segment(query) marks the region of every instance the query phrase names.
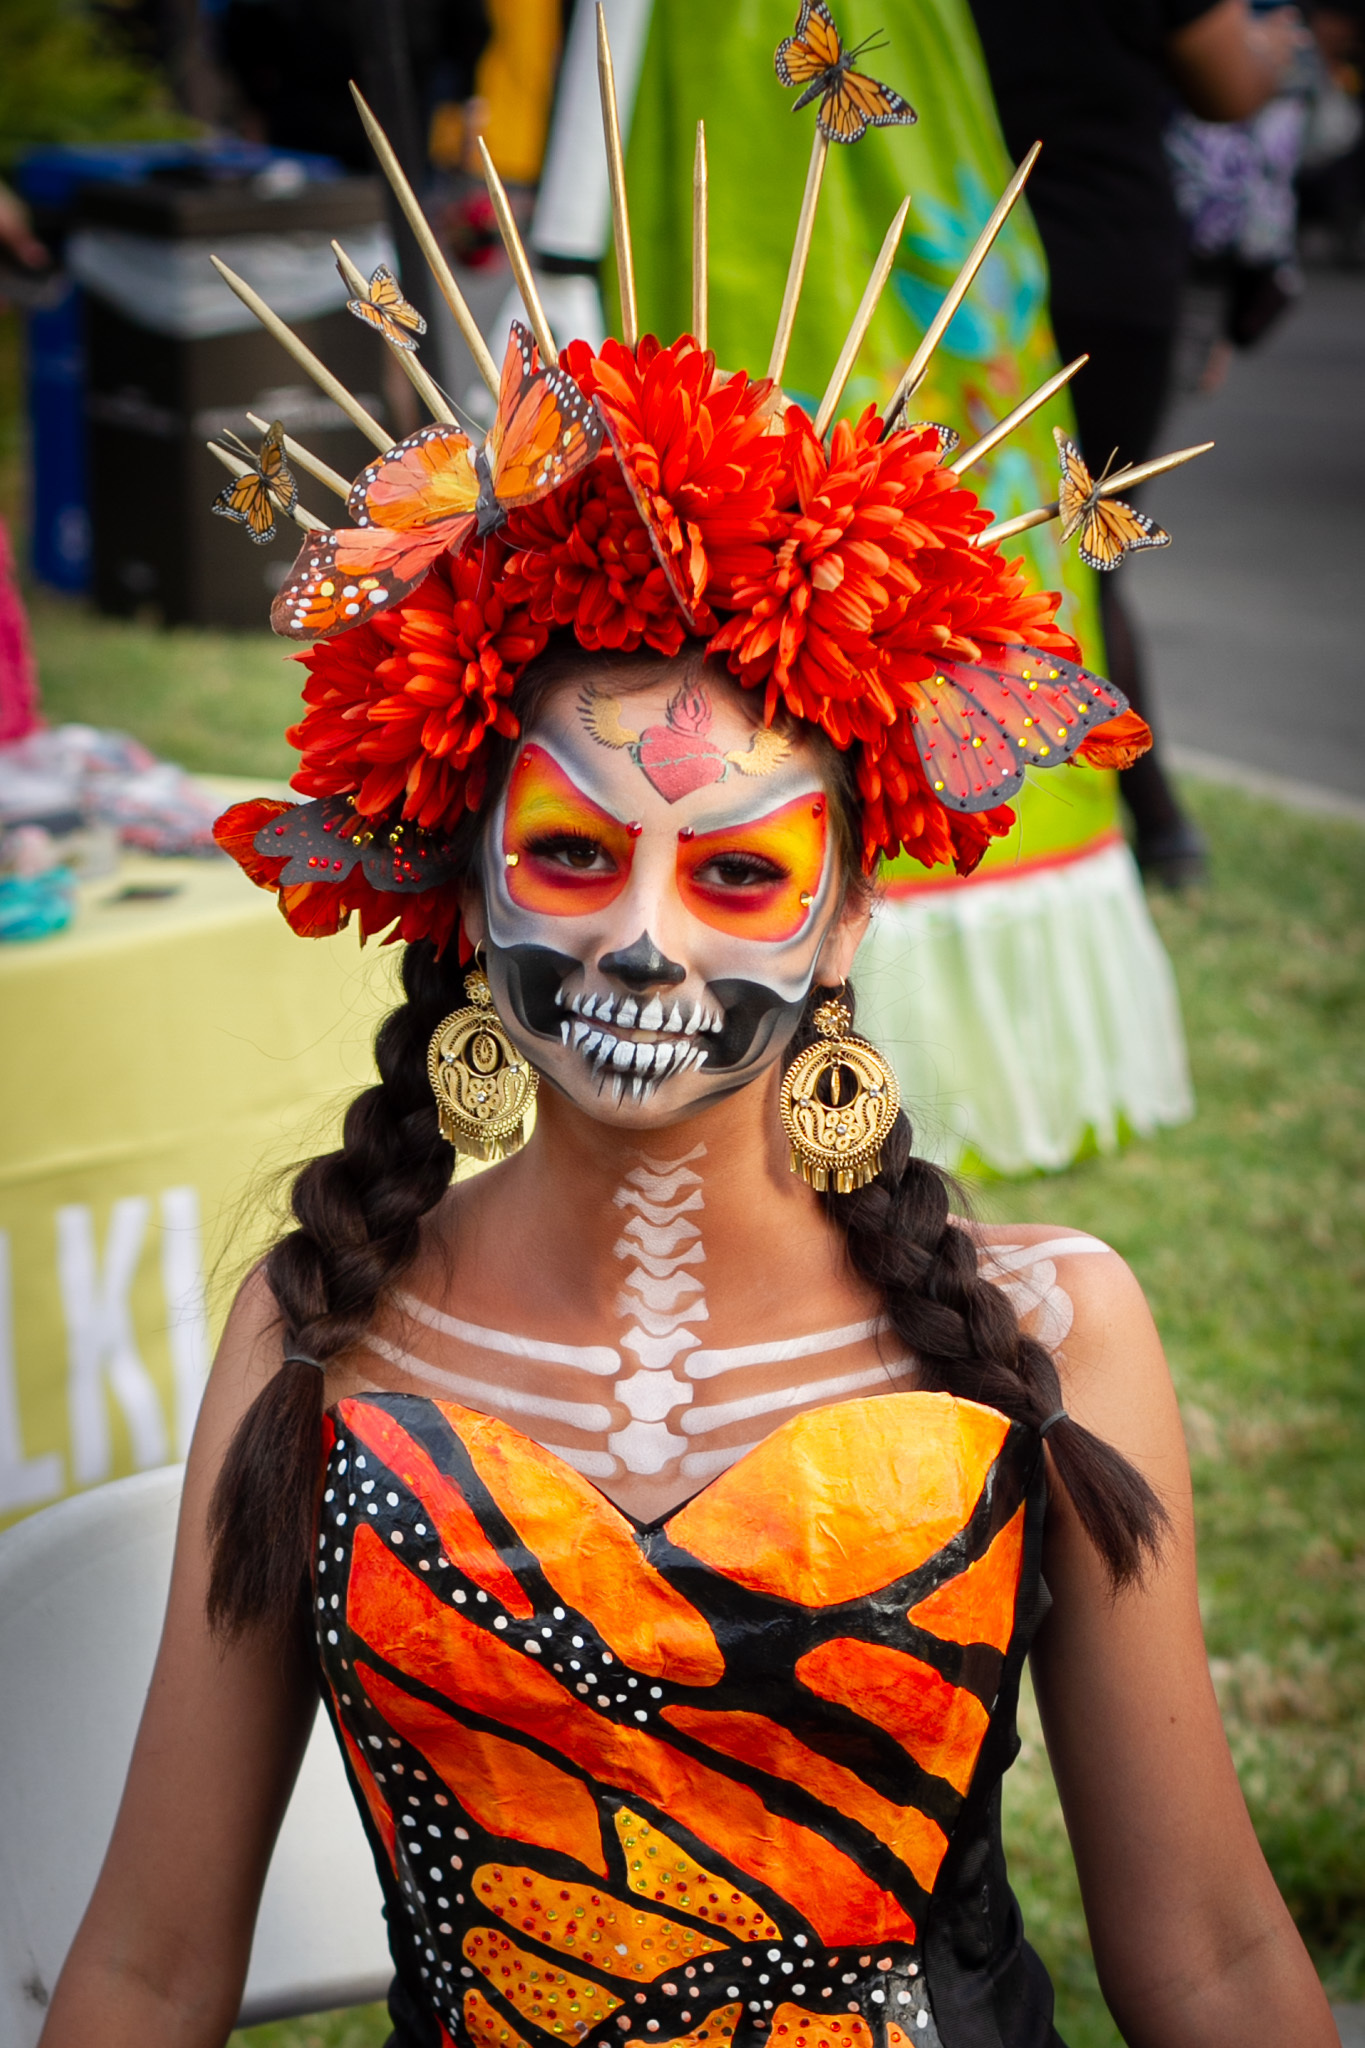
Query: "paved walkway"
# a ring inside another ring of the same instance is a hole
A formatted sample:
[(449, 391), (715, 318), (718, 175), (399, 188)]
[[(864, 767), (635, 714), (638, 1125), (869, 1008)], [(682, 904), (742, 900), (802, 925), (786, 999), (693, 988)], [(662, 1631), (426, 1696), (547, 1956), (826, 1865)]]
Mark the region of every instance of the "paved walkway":
[(1120, 570), (1146, 633), (1165, 740), (1180, 747), (1365, 800), (1365, 277), (1312, 273), (1303, 299), (1259, 350), (1237, 357), (1219, 394), (1182, 400), (1162, 432), (1162, 448), (1215, 438), (1215, 451), (1150, 487), (1144, 503), (1173, 532), (1172, 548), (1134, 558)]

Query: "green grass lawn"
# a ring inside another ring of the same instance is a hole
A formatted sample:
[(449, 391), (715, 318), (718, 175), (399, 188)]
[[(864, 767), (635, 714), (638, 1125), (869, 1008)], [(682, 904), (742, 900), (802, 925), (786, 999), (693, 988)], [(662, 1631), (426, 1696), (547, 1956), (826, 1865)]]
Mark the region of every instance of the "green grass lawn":
[[(1304, 818), (1222, 788), (1194, 785), (1187, 794), (1213, 846), (1213, 881), (1201, 895), (1154, 904), (1180, 980), (1200, 1108), (1189, 1127), (1051, 1178), (978, 1191), (986, 1214), (1083, 1226), (1115, 1244), (1138, 1270), (1165, 1336), (1187, 1418), (1198, 1498), (1203, 1605), (1214, 1669), (1242, 1782), (1269, 1859), (1334, 1997), (1365, 1998), (1365, 1428), (1365, 1117), (1365, 834), (1350, 825)], [(296, 706), (299, 678), (270, 639), (92, 624), (77, 608), (47, 599), (34, 604), (34, 627), (49, 715), (124, 726), (158, 750), (200, 769), (279, 778), (289, 764), (279, 733)], [(1066, 1844), (1031, 1703), (1025, 1703), (1023, 1754), (1008, 1783), (1007, 1843), (1028, 1926), (1058, 1983), (1059, 2028), (1073, 2048), (1110, 2048), (1118, 2040), (1096, 1990)], [(376, 2048), (388, 2031), (379, 2008), (264, 2027), (233, 2038), (254, 2048)]]

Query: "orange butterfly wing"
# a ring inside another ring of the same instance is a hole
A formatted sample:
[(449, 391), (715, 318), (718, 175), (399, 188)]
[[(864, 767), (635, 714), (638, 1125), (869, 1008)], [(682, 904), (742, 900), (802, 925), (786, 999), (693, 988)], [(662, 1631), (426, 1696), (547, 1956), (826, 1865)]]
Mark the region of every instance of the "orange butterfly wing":
[(782, 85), (790, 87), (809, 85), (839, 63), (843, 53), (840, 36), (823, 0), (803, 0), (795, 32), (778, 46), (774, 59), (776, 73)]
[(460, 518), (443, 520), (415, 533), (397, 532), (379, 525), (315, 533), (307, 539), (271, 607), (271, 628), (283, 636), (308, 642), (347, 629), (394, 604), (414, 590), (443, 551), (458, 552), (475, 529), (473, 512)]
[(1116, 568), (1126, 553), (1169, 544), (1170, 535), (1147, 515), (1116, 499), (1097, 499), (1081, 525), (1078, 554), (1086, 566), (1105, 572)]
[(541, 367), (533, 339), (520, 322), (514, 322), (502, 373), (498, 411), (486, 448), (493, 494), (502, 512), (534, 502), (562, 485), (594, 459), (600, 449), (603, 429), (597, 410), (568, 374), (556, 366)]
[(911, 125), (917, 121), (916, 110), (899, 94), (873, 77), (847, 69), (831, 88), (822, 104), (817, 123), (830, 140), (853, 141), (859, 139), (868, 126)]
[(478, 500), (479, 482), (470, 438), (457, 427), (438, 423), (420, 429), (368, 465), (353, 485), (346, 508), (355, 526), (379, 525), (404, 533), (474, 512)]
[(233, 479), (216, 495), (211, 509), (220, 516), (226, 517), (244, 526), (253, 542), (263, 545), (273, 539), (276, 530), (274, 512), (269, 489), (260, 475), (253, 471)]
[(1061, 468), (1058, 503), (1062, 524), (1061, 538), (1063, 542), (1069, 539), (1094, 503), (1094, 482), (1077, 446), (1058, 428), (1054, 427), (1054, 438), (1058, 451)]

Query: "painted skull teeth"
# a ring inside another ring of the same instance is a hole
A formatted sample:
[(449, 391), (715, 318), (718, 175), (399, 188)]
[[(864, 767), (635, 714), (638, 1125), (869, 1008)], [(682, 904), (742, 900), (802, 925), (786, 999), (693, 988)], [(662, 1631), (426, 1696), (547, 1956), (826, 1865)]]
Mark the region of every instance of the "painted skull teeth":
[(590, 1062), (601, 1086), (613, 1085), (613, 1100), (619, 1103), (625, 1081), (630, 1080), (634, 1100), (638, 1101), (665, 1079), (706, 1062), (707, 1048), (668, 1040), (644, 1042), (617, 1038), (611, 1033), (598, 1031), (580, 1023), (572, 1027), (575, 1048)]
[(621, 1030), (640, 1029), (689, 1037), (718, 1033), (724, 1025), (724, 1012), (700, 1002), (693, 1003), (687, 1013), (676, 999), (668, 1011), (658, 994), (643, 1001), (629, 994), (619, 996), (612, 992), (578, 991), (570, 996), (562, 988), (557, 998), (558, 1006), (575, 1016), (595, 1019), (598, 1024), (614, 1024)]

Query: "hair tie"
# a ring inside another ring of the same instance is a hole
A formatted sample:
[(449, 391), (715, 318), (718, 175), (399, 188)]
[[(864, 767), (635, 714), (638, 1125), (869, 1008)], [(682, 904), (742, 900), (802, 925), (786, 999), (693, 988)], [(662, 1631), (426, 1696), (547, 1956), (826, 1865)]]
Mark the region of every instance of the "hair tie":
[(326, 1368), (324, 1363), (307, 1354), (299, 1353), (289, 1353), (283, 1359), (281, 1364), (298, 1363), (313, 1367), (320, 1372), (325, 1372)]
[(1057, 1424), (1071, 1419), (1064, 1408), (1058, 1408), (1038, 1425), (1039, 1437), (1045, 1439), (1050, 1430)]

